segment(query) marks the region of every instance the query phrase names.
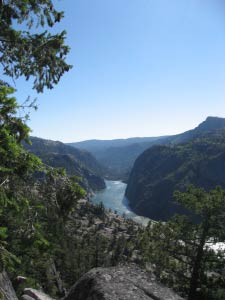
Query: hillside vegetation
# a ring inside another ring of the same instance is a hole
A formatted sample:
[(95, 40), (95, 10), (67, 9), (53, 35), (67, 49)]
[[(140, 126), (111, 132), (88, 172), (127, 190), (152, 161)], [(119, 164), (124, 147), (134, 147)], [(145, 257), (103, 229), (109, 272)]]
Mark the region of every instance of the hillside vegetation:
[(200, 134), (192, 139), (188, 142), (181, 144), (166, 146), (155, 146), (147, 150), (139, 156), (135, 163), (130, 176), (126, 192), (126, 195), (129, 199), (131, 208), (137, 213), (151, 218), (155, 220), (166, 220), (171, 217), (174, 213), (180, 213), (185, 211), (174, 203), (172, 198), (174, 190), (179, 190), (183, 191), (191, 184), (198, 187), (202, 187), (208, 190), (218, 185), (225, 187), (225, 128)]
[(72, 175), (80, 177), (80, 184), (85, 190), (89, 192), (106, 188), (105, 187), (105, 183), (102, 177), (103, 169), (93, 156), (88, 151), (77, 149), (73, 147), (66, 145), (61, 142), (42, 139), (41, 138), (31, 137), (31, 144), (24, 143), (24, 146), (27, 150), (41, 158), (44, 163), (50, 166), (57, 168), (64, 168), (68, 175)]

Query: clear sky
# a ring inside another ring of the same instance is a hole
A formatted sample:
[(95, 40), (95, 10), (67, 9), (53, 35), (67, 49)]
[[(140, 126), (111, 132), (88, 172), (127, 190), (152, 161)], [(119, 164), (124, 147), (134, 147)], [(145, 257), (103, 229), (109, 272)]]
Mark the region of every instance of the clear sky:
[[(67, 42), (72, 49), (67, 61), (75, 67), (65, 75), (55, 89), (38, 95), (39, 103), (39, 110), (31, 114), (31, 120), (29, 124), (33, 130), (32, 135), (67, 142), (97, 138), (102, 139), (124, 138), (138, 136), (155, 136), (179, 133), (195, 127), (209, 115), (225, 117), (225, 6), (223, 0), (62, 0), (54, 2), (59, 9), (65, 11), (65, 17), (56, 30), (67, 29)], [(22, 99), (29, 95), (34, 95), (30, 85), (21, 79), (16, 84), (18, 98)]]

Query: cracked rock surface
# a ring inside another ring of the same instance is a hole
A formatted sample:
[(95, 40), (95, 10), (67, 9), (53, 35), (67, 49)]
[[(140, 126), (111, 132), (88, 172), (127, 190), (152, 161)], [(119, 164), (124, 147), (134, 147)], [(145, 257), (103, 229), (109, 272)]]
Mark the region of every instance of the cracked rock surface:
[(74, 286), (73, 286), (64, 300), (181, 300), (183, 299), (171, 290), (160, 284), (155, 280), (154, 276), (134, 266), (128, 266), (124, 267), (100, 268), (93, 269), (80, 278)]
[(0, 272), (0, 299), (9, 300), (18, 300), (18, 299), (16, 295), (11, 282), (6, 272), (4, 270), (1, 274)]

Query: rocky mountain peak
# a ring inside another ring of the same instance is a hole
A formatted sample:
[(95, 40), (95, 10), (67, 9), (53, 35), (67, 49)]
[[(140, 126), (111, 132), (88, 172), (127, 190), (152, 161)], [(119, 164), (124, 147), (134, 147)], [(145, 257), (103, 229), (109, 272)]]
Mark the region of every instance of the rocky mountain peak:
[(225, 128), (225, 118), (223, 118), (210, 116), (206, 118), (206, 120), (199, 124), (196, 128), (196, 130), (201, 131), (210, 131), (218, 129)]

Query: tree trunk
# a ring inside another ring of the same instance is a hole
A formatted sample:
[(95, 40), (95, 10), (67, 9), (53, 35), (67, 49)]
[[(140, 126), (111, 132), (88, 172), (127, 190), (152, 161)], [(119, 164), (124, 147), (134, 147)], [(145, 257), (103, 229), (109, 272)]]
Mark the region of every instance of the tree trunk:
[(201, 265), (204, 254), (204, 246), (206, 242), (206, 239), (208, 231), (208, 224), (206, 223), (203, 230), (199, 245), (197, 249), (197, 254), (195, 258), (194, 264), (191, 277), (190, 284), (189, 292), (188, 296), (188, 300), (195, 300), (196, 298), (196, 293), (199, 281), (200, 273), (201, 269)]

